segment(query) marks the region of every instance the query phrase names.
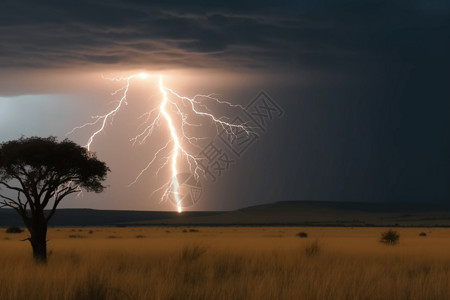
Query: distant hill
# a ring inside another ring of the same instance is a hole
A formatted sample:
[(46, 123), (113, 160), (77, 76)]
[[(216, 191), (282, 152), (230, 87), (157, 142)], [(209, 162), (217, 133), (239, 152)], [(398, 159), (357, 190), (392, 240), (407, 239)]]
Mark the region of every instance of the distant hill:
[(137, 224), (184, 225), (221, 225), (274, 226), (450, 226), (450, 204), (404, 203), (374, 203), (338, 202), (291, 201), (249, 207), (229, 212), (225, 212), (202, 216), (194, 216), (186, 215), (175, 218), (152, 220), (137, 223)]
[[(154, 221), (164, 219), (175, 219), (181, 215), (175, 212), (141, 211), (104, 210), (84, 209), (58, 209), (57, 211), (51, 220), (49, 226), (116, 226), (132, 222), (149, 221)], [(22, 222), (18, 214), (11, 209), (0, 209), (0, 226), (4, 227), (9, 226), (22, 226)], [(194, 217), (207, 216), (215, 213), (213, 212), (185, 212), (184, 214)]]
[[(131, 211), (98, 210), (88, 209), (60, 209), (51, 221), (50, 226), (191, 226), (424, 226), (445, 227), (450, 226), (450, 204), (408, 203), (369, 203), (347, 202), (287, 201), (255, 206), (228, 212), (184, 212), (180, 214), (175, 212)], [(14, 211), (0, 208), (0, 226), (21, 225), (21, 221)]]

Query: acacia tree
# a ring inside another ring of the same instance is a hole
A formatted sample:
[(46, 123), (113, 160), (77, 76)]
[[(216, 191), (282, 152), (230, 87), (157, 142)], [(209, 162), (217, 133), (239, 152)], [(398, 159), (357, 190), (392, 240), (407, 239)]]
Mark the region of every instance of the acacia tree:
[(27, 138), (23, 137), (19, 139), (0, 143), (0, 188), (9, 189), (9, 193), (0, 193), (0, 207), (12, 208), (19, 214), (30, 234), (29, 240), (33, 250), (33, 256), (37, 261), (46, 262), (47, 258), (47, 249), (46, 242), (48, 222), (54, 214), (59, 203), (68, 195), (84, 190), (99, 193), (105, 188), (102, 184), (109, 170), (105, 163), (98, 160), (95, 154), (67, 139), (59, 143), (55, 137), (42, 138), (38, 137)]

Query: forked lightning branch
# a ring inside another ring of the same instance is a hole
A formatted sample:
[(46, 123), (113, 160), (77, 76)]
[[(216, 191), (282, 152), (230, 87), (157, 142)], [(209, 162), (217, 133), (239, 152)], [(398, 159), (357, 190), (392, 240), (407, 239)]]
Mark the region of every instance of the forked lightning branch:
[(191, 98), (180, 95), (174, 90), (164, 85), (164, 77), (158, 74), (156, 82), (148, 73), (139, 73), (126, 77), (104, 78), (108, 80), (125, 83), (122, 87), (113, 92), (113, 96), (118, 96), (119, 100), (114, 108), (105, 114), (92, 117), (93, 121), (77, 127), (73, 128), (70, 134), (77, 130), (87, 128), (95, 128), (85, 146), (90, 151), (96, 137), (104, 130), (107, 125), (112, 123), (113, 119), (120, 111), (123, 106), (127, 104), (129, 91), (134, 80), (147, 80), (155, 87), (159, 88), (159, 105), (146, 113), (147, 117), (143, 130), (130, 140), (134, 143), (144, 143), (161, 124), (166, 125), (161, 128), (167, 136), (164, 146), (151, 155), (148, 163), (138, 174), (136, 178), (130, 185), (134, 184), (143, 176), (146, 171), (150, 170), (156, 161), (163, 160), (163, 165), (154, 171), (158, 173), (163, 168), (170, 168), (171, 177), (165, 185), (155, 191), (161, 193), (161, 202), (171, 197), (175, 200), (178, 212), (182, 212), (182, 205), (180, 197), (180, 184), (177, 177), (181, 165), (185, 164), (197, 180), (201, 171), (198, 157), (188, 151), (187, 143), (197, 147), (200, 138), (188, 135), (188, 127), (195, 127), (199, 125), (188, 122), (191, 116), (209, 119), (215, 126), (232, 134), (234, 129), (243, 130), (250, 135), (250, 128), (244, 124), (235, 124), (228, 122), (224, 116), (219, 117), (213, 114), (208, 107), (207, 102), (212, 101), (220, 105), (244, 110), (244, 107), (226, 101), (222, 101), (213, 95), (206, 95), (198, 94)]

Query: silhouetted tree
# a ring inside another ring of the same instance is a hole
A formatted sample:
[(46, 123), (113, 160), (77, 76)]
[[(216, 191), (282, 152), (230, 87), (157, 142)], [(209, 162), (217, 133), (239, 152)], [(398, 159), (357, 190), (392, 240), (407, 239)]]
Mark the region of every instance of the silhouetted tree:
[[(55, 137), (42, 138), (38, 137), (22, 138), (21, 139), (0, 143), (0, 186), (13, 191), (18, 195), (16, 197), (6, 194), (0, 194), (0, 207), (8, 207), (14, 209), (21, 217), (30, 234), (29, 240), (33, 250), (33, 256), (37, 261), (46, 262), (47, 258), (46, 236), (48, 223), (54, 214), (58, 205), (63, 198), (73, 193), (79, 192), (83, 189), (99, 193), (105, 188), (102, 184), (109, 170), (105, 163), (98, 160), (95, 154), (67, 139), (59, 143)], [(44, 209), (49, 205), (49, 210), (44, 214)]]

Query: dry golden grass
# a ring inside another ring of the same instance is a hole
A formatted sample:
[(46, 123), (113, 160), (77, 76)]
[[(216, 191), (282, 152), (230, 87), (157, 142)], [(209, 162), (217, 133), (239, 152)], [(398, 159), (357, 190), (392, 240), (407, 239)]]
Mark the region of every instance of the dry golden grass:
[[(15, 235), (0, 231), (0, 299), (30, 299), (34, 300), (47, 299), (209, 299), (419, 299), (448, 299), (450, 294), (450, 229), (396, 229), (400, 234), (400, 244), (395, 246), (387, 246), (379, 243), (380, 234), (387, 229), (380, 228), (198, 228), (198, 233), (185, 228), (56, 228), (49, 231), (49, 249), (52, 253), (46, 266), (33, 264), (29, 243), (18, 241), (26, 237), (26, 233)], [(300, 238), (295, 235), (302, 231), (308, 233), (308, 238)], [(427, 237), (419, 236), (419, 232), (427, 232)]]

